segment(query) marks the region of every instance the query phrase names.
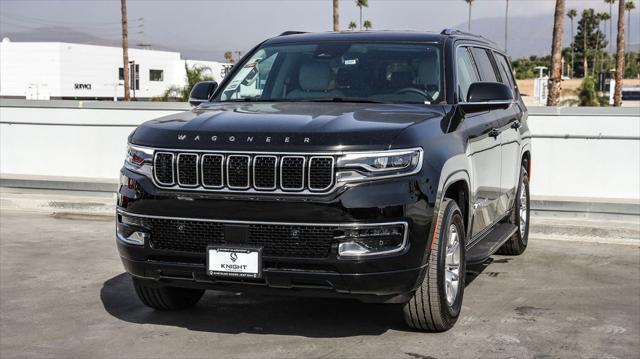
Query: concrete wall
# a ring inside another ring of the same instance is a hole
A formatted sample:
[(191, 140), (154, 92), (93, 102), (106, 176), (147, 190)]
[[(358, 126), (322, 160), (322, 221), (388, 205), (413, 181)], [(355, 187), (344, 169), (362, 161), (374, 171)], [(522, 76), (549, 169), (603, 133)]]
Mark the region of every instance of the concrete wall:
[[(4, 175), (28, 175), (103, 178), (115, 180), (123, 160), (127, 136), (142, 121), (188, 109), (188, 105), (181, 103), (122, 103), (98, 102), (0, 100), (0, 172)], [(636, 200), (640, 199), (640, 109), (634, 108), (530, 108), (529, 124), (533, 132), (532, 195), (539, 198), (554, 197), (558, 198)]]

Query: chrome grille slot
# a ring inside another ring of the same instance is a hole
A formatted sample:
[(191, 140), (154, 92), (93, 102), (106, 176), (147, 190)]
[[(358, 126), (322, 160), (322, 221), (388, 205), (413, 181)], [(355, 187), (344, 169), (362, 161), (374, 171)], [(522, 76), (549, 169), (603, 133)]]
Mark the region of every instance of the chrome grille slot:
[(198, 155), (189, 153), (180, 153), (177, 157), (177, 176), (178, 184), (182, 186), (189, 187), (194, 187), (198, 186)]
[(334, 158), (330, 156), (317, 156), (315, 157), (311, 157), (309, 161), (308, 180), (308, 186), (311, 191), (323, 191), (329, 189), (333, 185), (334, 173)]
[(253, 181), (255, 189), (264, 190), (276, 190), (277, 166), (277, 156), (259, 155), (255, 155), (253, 162)]
[(154, 159), (154, 174), (156, 182), (161, 185), (170, 186), (174, 184), (174, 154), (165, 152), (156, 152)]
[(280, 184), (283, 190), (296, 191), (304, 190), (305, 156), (284, 156), (281, 158), (280, 171)]
[(216, 154), (204, 154), (201, 159), (201, 165), (202, 183), (204, 187), (209, 188), (222, 188), (223, 184), (223, 174), (224, 156)]
[(227, 183), (229, 188), (234, 189), (248, 189), (250, 186), (249, 170), (250, 162), (250, 156), (246, 155), (229, 155), (227, 162)]

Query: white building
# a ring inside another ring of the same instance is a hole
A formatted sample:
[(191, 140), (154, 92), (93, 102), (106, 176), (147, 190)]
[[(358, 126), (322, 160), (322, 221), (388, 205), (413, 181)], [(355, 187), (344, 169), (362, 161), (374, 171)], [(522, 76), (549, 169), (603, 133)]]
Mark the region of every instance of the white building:
[[(51, 42), (13, 42), (5, 38), (0, 44), (0, 98), (57, 99), (112, 100), (124, 97), (124, 86), (122, 49), (117, 47)], [(210, 74), (218, 83), (231, 65), (210, 61), (183, 60), (178, 52), (136, 49), (130, 48), (129, 53), (131, 84), (131, 95), (140, 100), (146, 100), (162, 95), (169, 86), (184, 86), (186, 82), (185, 61), (189, 67), (202, 64), (211, 70)]]

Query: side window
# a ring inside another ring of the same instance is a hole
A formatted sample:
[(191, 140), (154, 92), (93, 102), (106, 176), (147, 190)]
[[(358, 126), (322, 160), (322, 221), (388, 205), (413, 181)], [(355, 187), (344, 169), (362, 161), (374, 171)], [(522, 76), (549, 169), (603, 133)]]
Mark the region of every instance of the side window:
[(489, 54), (485, 49), (479, 48), (470, 48), (474, 59), (478, 67), (478, 69), (482, 81), (491, 82), (498, 82), (498, 79), (494, 70)]
[(517, 86), (514, 79), (512, 74), (511, 69), (505, 56), (494, 52), (494, 57), (496, 60), (500, 73), (502, 79), (502, 83), (503, 83), (511, 87), (514, 92)]
[(478, 76), (469, 52), (467, 47), (459, 47), (456, 52), (456, 62), (457, 82), (459, 101), (466, 101), (468, 90), (471, 84), (479, 81)]

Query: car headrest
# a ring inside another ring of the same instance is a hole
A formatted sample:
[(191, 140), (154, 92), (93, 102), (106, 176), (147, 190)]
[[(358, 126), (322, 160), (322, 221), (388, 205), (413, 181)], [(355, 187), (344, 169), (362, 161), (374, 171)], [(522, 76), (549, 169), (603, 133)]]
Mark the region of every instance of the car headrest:
[(309, 91), (325, 91), (328, 89), (331, 78), (331, 70), (328, 64), (323, 62), (312, 62), (310, 63), (306, 63), (301, 66), (299, 72), (299, 84), (302, 90)]
[(418, 64), (418, 70), (417, 83), (424, 86), (431, 85), (437, 85), (440, 83), (439, 76), (440, 71), (438, 59), (435, 55), (428, 56)]
[(336, 80), (337, 86), (341, 88), (352, 88), (359, 87), (362, 83), (362, 77), (360, 72), (357, 68), (353, 67), (342, 67), (337, 71)]
[(409, 71), (399, 71), (391, 73), (390, 81), (393, 88), (402, 88), (411, 87), (413, 80), (413, 73)]

